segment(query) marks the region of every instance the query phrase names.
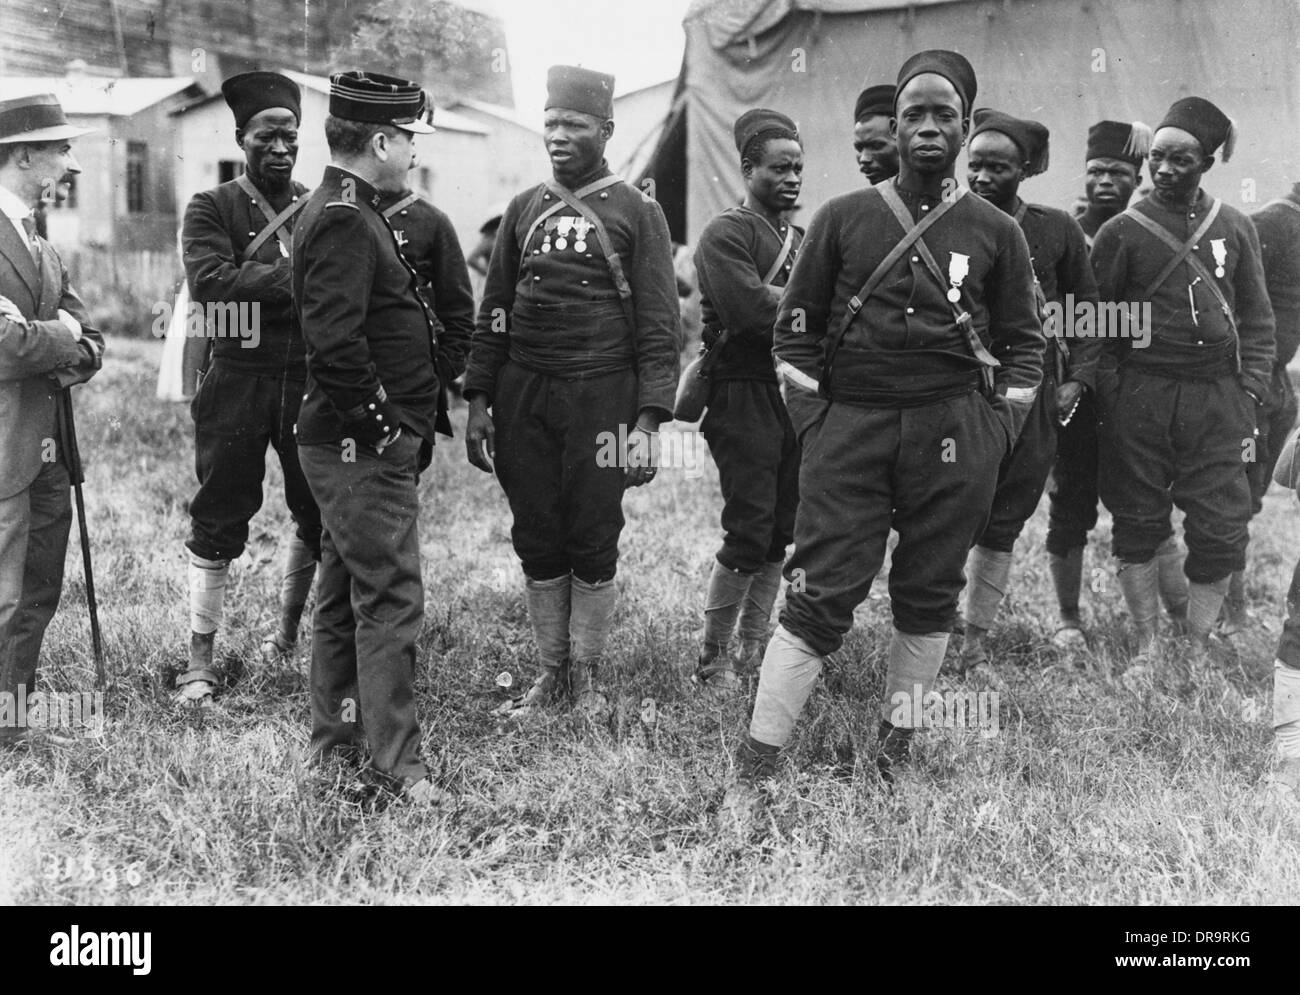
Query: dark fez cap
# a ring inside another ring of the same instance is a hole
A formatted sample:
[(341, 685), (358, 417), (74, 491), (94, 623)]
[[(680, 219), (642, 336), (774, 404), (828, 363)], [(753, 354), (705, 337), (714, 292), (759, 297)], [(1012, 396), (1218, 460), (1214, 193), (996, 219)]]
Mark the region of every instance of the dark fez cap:
[(1026, 119), (1019, 119), (998, 111), (986, 108), (979, 108), (974, 111), (971, 138), (988, 131), (995, 131), (1006, 135), (1017, 145), (1026, 163), (1024, 174), (1027, 178), (1046, 171), (1049, 158), (1049, 130), (1039, 122)]
[(773, 110), (760, 108), (748, 110), (734, 122), (733, 135), (737, 150), (743, 154), (746, 147), (752, 139), (765, 132), (774, 132), (781, 133), (782, 137), (792, 137), (798, 139), (797, 127), (794, 121), (785, 115)]
[(1140, 168), (1150, 147), (1153, 132), (1148, 125), (1137, 121), (1129, 123), (1109, 120), (1103, 120), (1090, 127), (1088, 134), (1085, 161), (1100, 158), (1109, 158), (1125, 161)]
[(861, 92), (856, 101), (854, 111), (854, 122), (856, 123), (866, 117), (874, 115), (882, 115), (888, 117), (894, 116), (896, 88), (893, 84), (880, 84), (868, 87)]
[(1222, 159), (1226, 162), (1230, 159), (1236, 143), (1236, 124), (1210, 101), (1194, 96), (1180, 99), (1171, 106), (1156, 130), (1166, 127), (1175, 127), (1190, 133), (1198, 140), (1207, 156), (1213, 155), (1219, 147), (1223, 147)]
[(545, 109), (563, 108), (589, 114), (604, 119), (612, 119), (614, 79), (612, 75), (574, 66), (557, 65), (549, 68), (547, 78), (547, 96)]
[(928, 50), (913, 55), (902, 65), (897, 80), (897, 90), (900, 94), (906, 83), (918, 75), (929, 73), (937, 74), (949, 80), (963, 99), (965, 112), (969, 113), (978, 89), (974, 70), (966, 58), (957, 52), (945, 50)]
[(329, 114), (339, 118), (368, 123), (393, 125), (411, 133), (426, 134), (434, 132), (434, 127), (425, 121), (430, 109), (427, 96), (418, 83), (390, 76), (360, 70), (333, 74), (330, 78)]
[(243, 128), (251, 117), (269, 108), (285, 108), (292, 112), (300, 125), (301, 121), (301, 90), (296, 82), (278, 73), (266, 71), (254, 71), (233, 76), (222, 82), (221, 91), (234, 116), (237, 128)]

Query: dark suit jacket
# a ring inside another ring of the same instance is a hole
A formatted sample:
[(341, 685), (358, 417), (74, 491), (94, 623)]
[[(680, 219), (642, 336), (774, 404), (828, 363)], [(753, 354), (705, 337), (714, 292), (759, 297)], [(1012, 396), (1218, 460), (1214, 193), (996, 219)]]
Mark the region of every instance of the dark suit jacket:
[(0, 469), (0, 498), (10, 497), (29, 486), (39, 471), (43, 457), (51, 451), (48, 440), (57, 438), (56, 392), (62, 387), (87, 381), (101, 366), (101, 358), (84, 341), (79, 343), (56, 313), (61, 307), (82, 324), (83, 338), (96, 342), (102, 355), (103, 337), (90, 323), (85, 307), (69, 283), (67, 271), (53, 246), (41, 238), (41, 267), (39, 271), (20, 235), (6, 217), (0, 217), (0, 295), (12, 301), (27, 320), (27, 325), (0, 316)]

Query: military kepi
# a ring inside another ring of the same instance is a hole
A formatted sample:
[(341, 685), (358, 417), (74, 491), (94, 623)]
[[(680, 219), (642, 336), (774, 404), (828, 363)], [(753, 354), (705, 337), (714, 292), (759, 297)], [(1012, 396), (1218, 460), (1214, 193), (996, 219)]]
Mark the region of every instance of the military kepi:
[(580, 67), (557, 65), (548, 69), (546, 110), (553, 108), (563, 108), (588, 114), (604, 119), (613, 119), (613, 98), (614, 76)]
[(794, 121), (785, 115), (773, 110), (758, 108), (747, 111), (738, 118), (733, 127), (733, 136), (737, 150), (743, 154), (746, 147), (755, 138), (761, 134), (770, 132), (780, 137), (798, 139), (797, 127)]
[(854, 114), (855, 124), (867, 117), (878, 115), (892, 117), (894, 113), (894, 105), (897, 88), (892, 84), (880, 84), (866, 87), (859, 95), (855, 103)]
[(964, 109), (969, 113), (977, 91), (977, 83), (975, 73), (968, 60), (959, 53), (947, 50), (928, 50), (915, 54), (906, 60), (899, 72), (897, 80), (897, 92), (901, 93), (908, 82), (916, 76), (924, 74), (937, 74), (949, 80), (962, 98)]
[(243, 128), (254, 115), (270, 108), (284, 108), (292, 112), (296, 120), (301, 124), (301, 90), (296, 82), (278, 73), (266, 71), (254, 71), (236, 75), (224, 80), (221, 86), (222, 94), (234, 115), (237, 128)]
[(1190, 133), (1197, 139), (1207, 156), (1212, 156), (1222, 145), (1222, 158), (1225, 163), (1230, 159), (1236, 143), (1236, 124), (1211, 102), (1203, 98), (1193, 96), (1180, 99), (1171, 106), (1156, 130), (1166, 127), (1174, 127)]
[(329, 112), (332, 116), (354, 121), (377, 124), (389, 124), (415, 134), (432, 134), (436, 129), (425, 120), (429, 110), (427, 96), (420, 86), (414, 82), (377, 73), (355, 70), (331, 75)]
[(996, 110), (985, 108), (979, 108), (974, 111), (971, 138), (987, 131), (994, 131), (1004, 134), (1015, 143), (1025, 160), (1024, 177), (1031, 177), (1046, 171), (1049, 160), (1049, 130), (1039, 122), (1027, 119), (1020, 119)]
[(74, 138), (91, 133), (94, 129), (73, 126), (69, 123), (57, 98), (50, 92), (0, 101), (0, 143), (41, 142)]
[(1149, 126), (1139, 121), (1129, 123), (1109, 120), (1103, 120), (1091, 126), (1088, 133), (1085, 161), (1101, 158), (1107, 158), (1125, 161), (1140, 168), (1150, 148), (1152, 131)]

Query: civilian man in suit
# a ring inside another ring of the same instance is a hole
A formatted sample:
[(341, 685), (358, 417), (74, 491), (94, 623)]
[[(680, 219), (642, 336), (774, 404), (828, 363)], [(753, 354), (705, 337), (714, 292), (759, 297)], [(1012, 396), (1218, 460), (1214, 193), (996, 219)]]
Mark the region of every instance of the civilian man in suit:
[[(64, 409), (58, 393), (74, 384), (88, 381), (101, 366), (103, 337), (89, 325), (85, 308), (69, 284), (68, 274), (54, 248), (37, 234), (33, 206), (80, 171), (69, 142), (90, 130), (70, 126), (55, 96), (43, 94), (0, 102), (0, 300), (0, 513), (0, 693), (16, 698), (34, 691), (38, 658), (44, 633), (59, 603), (71, 517), (70, 476), (60, 439)], [(0, 746), (24, 743), (26, 729), (0, 726)]]

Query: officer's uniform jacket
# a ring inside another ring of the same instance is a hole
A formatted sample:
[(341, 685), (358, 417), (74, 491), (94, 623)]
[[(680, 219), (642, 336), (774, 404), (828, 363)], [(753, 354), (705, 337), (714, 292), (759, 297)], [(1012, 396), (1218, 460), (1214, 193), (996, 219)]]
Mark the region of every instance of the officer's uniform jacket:
[[(298, 444), (335, 443), (349, 437), (370, 443), (384, 437), (371, 420), (374, 404), (385, 403), (393, 408), (392, 421), (431, 444), (438, 419), (440, 383), (435, 368), (435, 342), (431, 318), (416, 289), (416, 275), (401, 255), (392, 230), (379, 211), (380, 195), (368, 181), (331, 164), (301, 213), (294, 234), (292, 288), (305, 340), (308, 372), (304, 398), (297, 425)], [(457, 329), (448, 328), (447, 339), (454, 339)]]

